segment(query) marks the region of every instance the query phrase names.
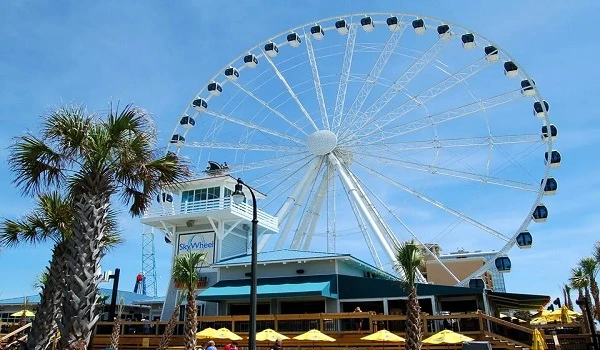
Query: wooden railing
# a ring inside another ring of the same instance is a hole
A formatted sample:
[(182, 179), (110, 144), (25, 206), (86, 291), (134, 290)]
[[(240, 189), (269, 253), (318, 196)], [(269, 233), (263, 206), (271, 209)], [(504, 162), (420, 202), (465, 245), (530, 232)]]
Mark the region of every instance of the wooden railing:
[[(311, 329), (317, 329), (337, 339), (336, 343), (318, 344), (321, 349), (338, 349), (343, 348), (366, 349), (374, 345), (359, 339), (364, 336), (382, 329), (386, 329), (405, 337), (406, 315), (384, 315), (366, 312), (363, 313), (333, 313), (270, 315), (258, 315), (257, 320), (257, 331), (270, 328), (291, 337)], [(422, 314), (424, 336), (428, 336), (438, 331), (449, 328), (478, 340), (494, 341), (494, 348), (516, 349), (520, 347), (526, 349), (531, 347), (533, 328), (501, 320), (479, 312), (467, 314), (439, 315)], [(120, 345), (120, 350), (155, 348), (165, 327), (166, 322), (128, 322), (123, 324)], [(246, 348), (249, 316), (201, 316), (197, 318), (199, 330), (209, 327), (216, 328), (226, 327), (244, 338), (239, 342), (239, 348)], [(95, 331), (93, 350), (107, 348), (113, 323), (107, 322), (100, 322)], [(579, 350), (579, 345), (568, 346), (575, 343), (580, 344), (585, 343), (585, 336), (571, 339), (574, 334), (559, 335), (559, 339), (568, 338), (561, 350)], [(177, 327), (170, 346), (176, 347), (183, 345), (183, 321)], [(299, 349), (311, 346), (300, 341), (286, 340), (286, 347)], [(571, 327), (576, 334), (581, 327), (577, 324), (540, 326), (543, 335), (546, 328), (561, 326)], [(550, 345), (549, 336), (546, 332), (545, 337)]]
[(31, 322), (20, 327), (1, 337), (0, 338), (0, 348), (4, 349), (4, 348), (8, 349), (12, 347), (17, 345), (18, 343), (22, 343), (26, 341), (27, 337), (27, 333), (31, 326)]

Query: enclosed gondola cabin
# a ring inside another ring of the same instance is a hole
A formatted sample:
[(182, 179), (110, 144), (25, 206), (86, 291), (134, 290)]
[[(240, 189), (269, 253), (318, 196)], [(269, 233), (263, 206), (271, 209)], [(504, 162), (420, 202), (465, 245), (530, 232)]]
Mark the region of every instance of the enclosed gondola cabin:
[(476, 46), (474, 34), (470, 33), (466, 33), (461, 36), (462, 45), (464, 49), (468, 49), (466, 50), (472, 49)]
[(298, 34), (294, 32), (288, 34), (286, 40), (287, 38), (287, 41), (291, 47), (296, 47), (300, 46), (301, 42), (301, 40)]
[(516, 238), (516, 242), (518, 247), (522, 249), (526, 249), (531, 248), (532, 244), (532, 236), (530, 232), (528, 231), (523, 231), (518, 234)]
[(558, 185), (556, 179), (552, 177), (547, 178), (545, 185), (543, 178), (541, 181), (541, 185), (545, 186), (544, 187), (544, 194), (547, 195), (553, 195), (556, 193)]
[(207, 89), (211, 95), (215, 96), (219, 96), (222, 92), (222, 88), (220, 84), (216, 82), (211, 82), (210, 84), (209, 82)]
[(279, 51), (279, 50), (276, 44), (272, 42), (268, 42), (270, 43), (265, 44), (264, 49), (265, 53), (270, 57), (274, 57), (278, 55)]
[(502, 256), (504, 257), (497, 257), (495, 260), (495, 265), (497, 269), (500, 273), (506, 273), (510, 272), (511, 268), (511, 263), (510, 259), (506, 256)]
[(518, 67), (513, 61), (508, 61), (504, 63), (504, 72), (507, 77), (511, 78), (518, 77), (519, 74)]
[(180, 120), (180, 124), (183, 128), (188, 129), (190, 129), (194, 127), (195, 125), (195, 118), (192, 117), (186, 114)]
[(535, 81), (526, 79), (521, 81), (521, 93), (525, 96), (529, 97), (535, 95)]
[(339, 34), (344, 35), (348, 34), (350, 29), (349, 25), (346, 20), (342, 19), (339, 20), (335, 22), (335, 27)]
[(258, 58), (253, 54), (249, 54), (245, 56), (243, 60), (245, 65), (250, 68), (255, 68), (258, 64)]
[(495, 46), (489, 45), (491, 46), (486, 46), (484, 49), (485, 57), (486, 55), (486, 60), (491, 63), (496, 62), (499, 58), (499, 54), (498, 50)]
[(317, 40), (321, 40), (323, 39), (325, 34), (323, 29), (321, 25), (316, 24), (315, 26), (311, 27), (310, 31), (313, 38)]
[(163, 192), (157, 195), (157, 201), (162, 204), (167, 203), (172, 203), (173, 201), (173, 197), (172, 193), (164, 192)]
[(437, 31), (440, 39), (445, 40), (449, 40), (451, 37), (450, 27), (448, 25), (444, 24), (437, 27)]
[(174, 134), (171, 139), (170, 142), (170, 143), (176, 145), (174, 146), (180, 147), (184, 146), (185, 142), (185, 137), (181, 135), (177, 134)]
[(469, 280), (469, 288), (481, 289), (485, 289), (486, 286), (484, 280), (481, 278), (475, 278)]
[(425, 24), (423, 19), (416, 19), (412, 21), (412, 26), (414, 30), (417, 35), (421, 35), (425, 34), (426, 28)]
[(203, 99), (195, 99), (192, 103), (192, 107), (197, 111), (201, 113), (205, 111), (207, 108), (207, 102)]
[(366, 16), (362, 18), (360, 22), (363, 29), (364, 30), (367, 32), (372, 32), (374, 29), (374, 25), (373, 20), (370, 16)]
[(533, 212), (532, 217), (533, 221), (538, 222), (536, 223), (548, 221), (547, 220), (548, 216), (548, 211), (546, 207), (542, 204), (541, 204), (537, 206)]
[(542, 103), (538, 101), (534, 102), (533, 108), (533, 112), (536, 117), (542, 119), (545, 117), (546, 113), (550, 112), (549, 111), (549, 104), (548, 102), (544, 100), (543, 102), (543, 106), (542, 108)]
[[(549, 136), (553, 142), (554, 140), (555, 142), (557, 135), (557, 128), (554, 124), (550, 124), (550, 126), (548, 129), (548, 126), (544, 125), (542, 126), (541, 133), (542, 139), (546, 140)], [(547, 131), (550, 129), (550, 132)]]
[(552, 150), (549, 156), (548, 152), (545, 152), (545, 163), (548, 164), (548, 160), (550, 163), (551, 168), (555, 168), (559, 167), (561, 162), (561, 158), (562, 158), (560, 154), (557, 150)]
[(224, 74), (228, 80), (233, 81), (234, 81), (238, 80), (239, 76), (240, 76), (238, 71), (236, 68), (232, 67), (228, 67), (225, 71)]
[(394, 16), (392, 16), (388, 18), (387, 17), (386, 22), (387, 26), (390, 31), (394, 32), (400, 29), (398, 18)]

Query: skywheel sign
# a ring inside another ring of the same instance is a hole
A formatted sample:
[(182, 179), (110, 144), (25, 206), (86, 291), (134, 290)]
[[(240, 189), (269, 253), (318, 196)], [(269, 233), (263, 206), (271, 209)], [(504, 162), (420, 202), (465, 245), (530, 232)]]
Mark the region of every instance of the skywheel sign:
[(177, 255), (186, 253), (191, 252), (202, 252), (206, 253), (205, 261), (203, 265), (205, 266), (213, 263), (215, 244), (215, 233), (211, 231), (207, 232), (191, 233), (180, 234), (177, 247)]

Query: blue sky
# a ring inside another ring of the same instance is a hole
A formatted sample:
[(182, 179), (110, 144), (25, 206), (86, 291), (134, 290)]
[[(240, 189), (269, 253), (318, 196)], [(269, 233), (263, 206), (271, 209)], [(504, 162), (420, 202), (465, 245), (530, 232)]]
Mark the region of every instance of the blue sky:
[[(249, 48), (282, 31), (322, 18), (351, 13), (387, 12), (407, 12), (445, 19), (471, 29), (487, 37), (512, 55), (536, 81), (543, 95), (551, 104), (551, 121), (559, 127), (559, 137), (555, 146), (563, 156), (563, 166), (555, 172), (560, 188), (557, 195), (544, 201), (550, 211), (549, 222), (535, 225), (535, 246), (529, 250), (512, 249), (513, 271), (505, 277), (508, 291), (558, 295), (558, 286), (566, 280), (570, 270), (600, 237), (597, 233), (600, 217), (596, 208), (600, 185), (594, 156), (598, 130), (593, 102), (599, 90), (597, 58), (599, 42), (594, 25), (600, 5), (594, 1), (563, 2), (559, 1), (533, 1), (476, 2), (467, 6), (452, 2), (422, 1), (364, 1), (358, 2), (310, 1), (297, 2), (253, 1), (203, 2), (199, 1), (159, 2), (130, 2), (114, 1), (69, 3), (65, 2), (4, 1), (0, 5), (0, 124), (2, 131), (0, 138), (0, 180), (5, 201), (0, 207), (0, 216), (14, 218), (31, 208), (33, 200), (22, 196), (11, 183), (13, 177), (6, 165), (7, 149), (14, 137), (28, 130), (36, 130), (41, 116), (49, 109), (65, 103), (84, 103), (91, 110), (105, 110), (108, 102), (134, 103), (147, 109), (154, 115), (160, 134), (159, 143), (166, 145), (172, 130), (186, 104), (203, 85), (226, 64)], [(0, 271), (4, 281), (0, 289), (0, 297), (12, 297), (32, 293), (34, 280), (50, 258), (49, 245), (0, 250)], [(102, 263), (106, 269), (122, 268), (121, 289), (132, 289), (135, 276), (141, 268), (141, 224), (122, 215), (126, 242), (108, 255)], [(159, 294), (164, 293), (168, 276), (170, 248), (161, 241), (156, 242)], [(360, 245), (346, 242), (345, 248), (354, 254)], [(494, 203), (485, 206), (493, 213)], [(360, 242), (360, 236), (355, 235), (352, 242)]]

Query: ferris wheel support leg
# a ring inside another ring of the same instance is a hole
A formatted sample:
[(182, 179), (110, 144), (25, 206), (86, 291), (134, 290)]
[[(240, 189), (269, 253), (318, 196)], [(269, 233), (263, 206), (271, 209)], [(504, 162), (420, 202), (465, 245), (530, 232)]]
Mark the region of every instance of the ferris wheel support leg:
[(306, 242), (310, 243), (312, 232), (308, 229), (314, 221), (315, 225), (318, 221), (325, 197), (326, 197), (329, 172), (325, 172), (322, 177), (320, 184), (310, 206), (309, 210), (302, 220), (292, 240), (291, 249), (296, 249), (304, 242), (303, 246), (306, 250)]
[(316, 166), (310, 167), (302, 180), (305, 180), (300, 183), (294, 192), (294, 196), (293, 201), (287, 202), (283, 204), (285, 205), (289, 202), (289, 209), (287, 209), (287, 215), (279, 215), (279, 211), (276, 215), (280, 222), (286, 221), (284, 228), (280, 231), (280, 235), (275, 247), (278, 250), (282, 248), (288, 235), (292, 225), (293, 224), (304, 201), (309, 192), (309, 187), (314, 181), (320, 170), (323, 161), (323, 157), (315, 157), (316, 162), (311, 164), (316, 164)]
[[(309, 227), (307, 236), (303, 245), (303, 249), (306, 250), (309, 248), (311, 243), (314, 236), (315, 229), (320, 217), (321, 210), (324, 202), (328, 195), (329, 186), (332, 180), (334, 175), (334, 171), (329, 166), (328, 171), (328, 175), (326, 179), (325, 178), (326, 183), (324, 192), (319, 200), (321, 201), (318, 208), (314, 213), (314, 217)], [(327, 238), (329, 242), (329, 235)]]
[[(275, 215), (277, 218), (279, 223), (283, 222), (285, 218), (294, 204), (297, 203), (300, 196), (305, 189), (306, 185), (311, 177), (317, 173), (320, 169), (322, 161), (320, 157), (315, 157), (307, 166), (307, 171), (298, 183), (295, 188), (291, 195), (287, 198), (283, 204), (279, 209)], [(258, 245), (258, 252), (262, 251), (272, 235), (263, 235)]]
[(377, 223), (376, 220), (368, 209), (364, 201), (361, 197), (360, 193), (351, 176), (345, 168), (333, 154), (329, 154), (329, 160), (335, 167), (338, 172), (339, 176), (347, 191), (352, 202), (355, 203), (359, 212), (366, 222), (370, 229), (377, 237), (385, 251), (391, 261), (395, 261), (395, 255), (394, 250), (385, 238), (383, 233)]

